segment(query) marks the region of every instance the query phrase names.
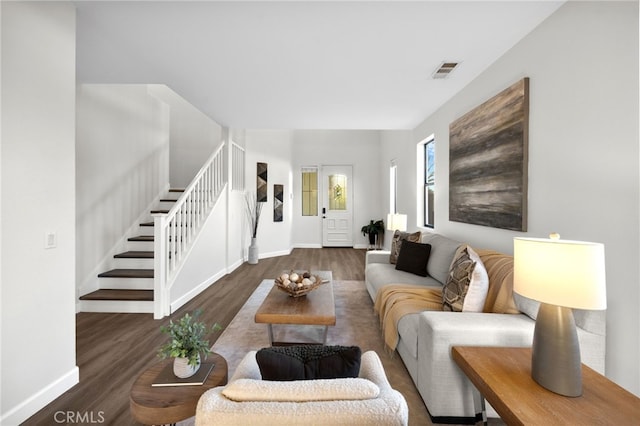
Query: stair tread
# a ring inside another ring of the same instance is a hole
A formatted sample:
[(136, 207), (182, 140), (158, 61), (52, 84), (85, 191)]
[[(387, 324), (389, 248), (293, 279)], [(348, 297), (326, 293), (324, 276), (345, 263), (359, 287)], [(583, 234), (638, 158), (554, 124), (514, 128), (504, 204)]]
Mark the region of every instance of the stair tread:
[(149, 242), (147, 241), (153, 242), (154, 240), (154, 236), (150, 235), (148, 236), (144, 236), (144, 235), (142, 236), (132, 237), (127, 240), (130, 241), (142, 241)]
[(154, 278), (154, 269), (114, 269), (109, 271), (104, 272), (98, 275), (98, 277), (113, 278)]
[(169, 212), (169, 209), (161, 209), (159, 210), (151, 210), (150, 213), (153, 214), (159, 213), (163, 213), (165, 214)]
[(122, 258), (133, 259), (137, 258), (152, 259), (154, 258), (154, 252), (152, 251), (129, 251), (121, 253), (115, 255), (114, 257), (117, 258)]
[(168, 199), (160, 199), (160, 202), (175, 202), (178, 200), (176, 199), (170, 199), (166, 198)]
[(140, 223), (140, 226), (149, 227), (149, 226), (153, 227), (154, 226), (154, 222), (143, 222), (145, 223)]
[(124, 290), (102, 289), (87, 294), (80, 297), (80, 300), (111, 300), (134, 301), (154, 301), (153, 290)]
[(169, 192), (183, 192), (186, 190), (183, 188), (173, 188), (169, 189)]

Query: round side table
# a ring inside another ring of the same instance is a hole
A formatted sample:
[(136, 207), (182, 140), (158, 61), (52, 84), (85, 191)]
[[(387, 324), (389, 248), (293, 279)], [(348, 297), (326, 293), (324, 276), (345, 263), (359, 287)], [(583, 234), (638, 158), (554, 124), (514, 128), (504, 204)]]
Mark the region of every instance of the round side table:
[(153, 382), (167, 365), (173, 362), (173, 359), (158, 363), (141, 373), (132, 386), (130, 394), (130, 408), (132, 416), (139, 422), (147, 425), (164, 424), (172, 424), (186, 419), (195, 415), (197, 403), (202, 394), (209, 389), (227, 384), (227, 361), (220, 355), (216, 353), (211, 353), (204, 362), (208, 363), (213, 362), (215, 366), (203, 385), (173, 386), (152, 387)]

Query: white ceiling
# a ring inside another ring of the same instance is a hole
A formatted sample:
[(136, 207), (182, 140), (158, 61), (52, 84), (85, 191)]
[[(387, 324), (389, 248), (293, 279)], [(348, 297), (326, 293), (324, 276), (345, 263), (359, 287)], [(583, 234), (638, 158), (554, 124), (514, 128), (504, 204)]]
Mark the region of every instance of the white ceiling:
[[(559, 7), (562, 1), (499, 1), (495, 2), (423, 1), (404, 2), (384, 1), (362, 2), (246, 1), (77, 1), (77, 78), (80, 83), (165, 83), (221, 125), (238, 128), (323, 129), (412, 129), (471, 81)], [(432, 80), (431, 75), (442, 61), (460, 61), (459, 67), (446, 80)]]

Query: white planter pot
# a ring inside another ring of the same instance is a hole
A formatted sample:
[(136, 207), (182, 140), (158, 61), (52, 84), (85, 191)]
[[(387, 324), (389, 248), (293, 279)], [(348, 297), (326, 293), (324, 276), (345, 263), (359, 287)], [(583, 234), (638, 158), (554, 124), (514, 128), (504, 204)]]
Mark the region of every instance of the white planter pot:
[(197, 372), (201, 365), (200, 361), (200, 357), (198, 354), (197, 364), (194, 366), (188, 364), (188, 358), (184, 358), (180, 357), (174, 358), (173, 369), (175, 375), (180, 378), (187, 378), (193, 376)]
[(258, 247), (256, 243), (256, 238), (252, 238), (251, 241), (251, 245), (249, 246), (248, 253), (248, 263), (251, 264), (257, 264), (258, 262)]

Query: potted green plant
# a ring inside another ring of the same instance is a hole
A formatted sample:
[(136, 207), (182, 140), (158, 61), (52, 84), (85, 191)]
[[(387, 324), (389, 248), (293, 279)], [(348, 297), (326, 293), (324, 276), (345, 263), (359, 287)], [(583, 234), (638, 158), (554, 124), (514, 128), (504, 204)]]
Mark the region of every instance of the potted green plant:
[(375, 221), (370, 219), (370, 223), (362, 227), (361, 230), (363, 236), (369, 235), (369, 241), (370, 245), (376, 245), (376, 238), (380, 232), (384, 232), (384, 224), (383, 220), (379, 220)]
[(170, 357), (175, 359), (173, 369), (176, 376), (182, 378), (189, 377), (196, 373), (200, 366), (202, 355), (206, 360), (206, 356), (211, 353), (209, 341), (204, 338), (210, 332), (222, 329), (217, 323), (210, 327), (203, 322), (197, 321), (197, 318), (201, 315), (202, 311), (198, 309), (191, 315), (187, 313), (177, 321), (170, 320), (169, 324), (160, 328), (161, 333), (170, 334), (170, 340), (160, 348), (158, 354), (162, 359)]

